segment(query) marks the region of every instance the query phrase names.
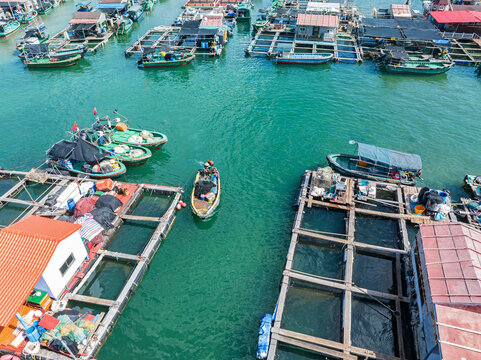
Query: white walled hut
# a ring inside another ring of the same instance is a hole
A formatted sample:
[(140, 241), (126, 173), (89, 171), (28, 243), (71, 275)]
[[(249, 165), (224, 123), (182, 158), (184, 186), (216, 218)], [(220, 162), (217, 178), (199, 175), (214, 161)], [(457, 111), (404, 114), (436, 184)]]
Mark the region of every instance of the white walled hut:
[(298, 15), (296, 27), (296, 40), (312, 40), (334, 41), (339, 23), (339, 17), (335, 15), (331, 15), (310, 13), (302, 13)]
[[(61, 296), (67, 285), (77, 272), (88, 254), (79, 232), (81, 225), (35, 216), (31, 216), (5, 228), (0, 231), (0, 253), (5, 264), (6, 268), (18, 267), (16, 278), (19, 290), (24, 290), (26, 297), (34, 287), (39, 290), (46, 291), (50, 297), (57, 299)], [(9, 271), (3, 270), (0, 277), (6, 276)]]

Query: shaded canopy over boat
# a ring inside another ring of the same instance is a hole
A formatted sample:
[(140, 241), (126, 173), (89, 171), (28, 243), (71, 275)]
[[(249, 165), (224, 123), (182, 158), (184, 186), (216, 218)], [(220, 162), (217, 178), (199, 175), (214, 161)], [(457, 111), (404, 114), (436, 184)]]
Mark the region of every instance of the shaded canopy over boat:
[(360, 160), (394, 169), (414, 172), (418, 172), (422, 170), (422, 161), (420, 156), (416, 154), (405, 153), (362, 143), (357, 143), (357, 151), (359, 159)]
[(405, 61), (409, 60), (409, 55), (406, 51), (404, 47), (400, 46), (386, 46), (386, 48), (385, 49), (389, 51), (389, 53), (393, 59), (403, 60)]
[(64, 140), (57, 143), (48, 151), (48, 155), (55, 158), (60, 159), (66, 159), (90, 163), (102, 161), (108, 154), (82, 139), (79, 139), (75, 142)]

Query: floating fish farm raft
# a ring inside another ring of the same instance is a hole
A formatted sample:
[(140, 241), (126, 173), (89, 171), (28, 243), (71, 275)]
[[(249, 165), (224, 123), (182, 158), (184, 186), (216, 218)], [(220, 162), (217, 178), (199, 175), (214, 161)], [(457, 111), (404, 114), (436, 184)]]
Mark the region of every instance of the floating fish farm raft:
[[(113, 182), (113, 190), (108, 192), (110, 198), (116, 197), (122, 205), (113, 212), (114, 216), (99, 234), (100, 240), (87, 242), (82, 231), (89, 230), (83, 225), (68, 224), (75, 220), (66, 204), (75, 198), (78, 206), (80, 199), (98, 202), (104, 195), (98, 193), (85, 195), (85, 190), (101, 183), (93, 180), (54, 174), (43, 170), (33, 169), (28, 172), (0, 170), (0, 218), (4, 231), (31, 218), (38, 222), (59, 220), (61, 226), (78, 226), (86, 251), (73, 276), (57, 298), (52, 298), (51, 306), (43, 307), (39, 326), (44, 326), (47, 330), (38, 341), (42, 345), (38, 348), (30, 348), (34, 343), (29, 342), (16, 318), (6, 327), (0, 327), (0, 353), (9, 353), (28, 358), (49, 360), (92, 359), (106, 340), (133, 292), (137, 289), (153, 257), (174, 223), (179, 202), (183, 192), (183, 188), (146, 184), (135, 184), (120, 182)], [(57, 314), (66, 313), (72, 317), (71, 310), (80, 316), (74, 319), (57, 316), (57, 328), (45, 325), (43, 317), (49, 314), (51, 321)], [(25, 314), (30, 309), (32, 293), (27, 301), (22, 303), (18, 311), (26, 322)], [(69, 339), (64, 335), (71, 330), (68, 336), (74, 341), (74, 346), (64, 344)], [(115, 281), (104, 273), (119, 272)], [(55, 348), (52, 343), (57, 338), (63, 346)], [(34, 232), (42, 232), (41, 227), (35, 227)], [(24, 327), (33, 326), (31, 322)], [(86, 322), (90, 325), (86, 331)], [(67, 325), (72, 328), (66, 330)]]
[[(419, 187), (357, 179), (337, 174), (329, 168), (319, 168), (314, 171), (305, 171), (295, 205), (297, 209), (271, 333), (268, 359), (285, 358), (294, 348), (297, 354), (321, 354), (332, 358), (351, 359), (365, 358), (389, 360), (408, 359), (413, 358), (412, 334), (410, 328), (410, 307), (405, 272), (409, 263), (409, 254), (415, 233), (414, 224), (429, 224), (434, 222), (432, 216), (419, 215), (413, 211), (412, 198), (416, 199), (420, 191)], [(451, 210), (445, 219), (435, 223), (448, 223), (455, 220), (449, 198), (446, 203)], [(324, 194), (316, 193), (320, 188), (331, 189), (331, 195), (335, 190), (336, 198), (324, 198)]]

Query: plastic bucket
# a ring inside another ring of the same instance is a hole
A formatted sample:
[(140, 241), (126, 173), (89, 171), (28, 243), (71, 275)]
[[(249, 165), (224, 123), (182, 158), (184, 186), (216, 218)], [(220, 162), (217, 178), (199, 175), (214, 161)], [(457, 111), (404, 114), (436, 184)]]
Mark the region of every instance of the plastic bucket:
[(35, 342), (39, 341), (40, 337), (40, 333), (38, 331), (37, 327), (33, 326), (32, 326), (27, 329), (25, 334), (30, 341)]
[(420, 215), (425, 212), (425, 207), (421, 205), (418, 205), (414, 207), (414, 213), (418, 215)]
[(412, 196), (411, 194), (410, 201), (413, 205), (414, 204), (418, 203), (418, 195), (414, 194)]
[(449, 195), (445, 192), (440, 191), (439, 193), (438, 191), (438, 195), (442, 197), (443, 199), (443, 204), (445, 204)]

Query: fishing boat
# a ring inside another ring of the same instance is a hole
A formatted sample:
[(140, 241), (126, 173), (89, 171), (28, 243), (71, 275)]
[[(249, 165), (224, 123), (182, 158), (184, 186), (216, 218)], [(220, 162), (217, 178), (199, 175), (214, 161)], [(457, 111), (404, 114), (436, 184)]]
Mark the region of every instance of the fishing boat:
[(332, 169), (344, 175), (376, 181), (381, 181), (412, 186), (416, 184), (415, 178), (421, 176), (422, 172), (422, 161), (419, 155), (400, 152), (371, 145), (352, 141), (349, 142), (352, 144), (357, 144), (357, 154), (353, 155), (339, 154), (327, 154), (327, 160)]
[(29, 68), (44, 68), (67, 67), (76, 65), (82, 57), (79, 54), (74, 56), (60, 57), (53, 57), (49, 56), (39, 57), (28, 59), (28, 58), (23, 60), (24, 64)]
[(387, 72), (405, 74), (435, 75), (444, 73), (451, 69), (454, 65), (454, 62), (449, 59), (445, 54), (440, 59), (430, 55), (421, 55), (417, 56), (408, 54), (403, 47), (395, 46), (389, 46), (380, 58), (380, 64), (382, 69)]
[(93, 10), (90, 2), (88, 3), (77, 3), (76, 5), (78, 13), (79, 12), (89, 12)]
[(219, 205), (221, 192), (221, 186), (219, 172), (214, 166), (213, 168), (214, 162), (210, 160), (204, 165), (204, 168), (198, 171), (195, 178), (193, 190), (191, 196), (191, 205), (193, 213), (201, 219), (205, 219), (211, 216)]
[(141, 6), (137, 4), (128, 9), (127, 14), (127, 15), (132, 21), (137, 22), (141, 21), (143, 18), (143, 11)]
[(239, 5), (237, 9), (237, 21), (240, 22), (250, 22), (253, 8), (253, 6), (250, 0), (246, 0), (248, 1), (244, 1), (240, 4)]
[(113, 159), (117, 159), (126, 165), (140, 165), (145, 163), (152, 155), (151, 149), (138, 145), (128, 145), (119, 143), (111, 140), (108, 134), (104, 134), (102, 131), (97, 132), (90, 129), (82, 129), (75, 138), (79, 137), (87, 141), (103, 151), (107, 152), (107, 157)]
[(153, 0), (143, 0), (138, 3), (141, 5), (143, 11), (148, 12), (152, 11), (153, 10), (154, 2)]
[(116, 17), (115, 21), (116, 29), (116, 35), (123, 35), (127, 34), (132, 30), (133, 26), (133, 21), (129, 17), (123, 16), (118, 16), (120, 17)]
[(475, 200), (481, 200), (481, 176), (478, 176), (470, 175), (469, 174), (465, 176), (464, 181), (464, 186), (466, 189), (471, 195)]
[(25, 45), (18, 56), (23, 60), (27, 58), (32, 58), (37, 57), (40, 53), (45, 57), (46, 53), (47, 55), (53, 58), (60, 58), (73, 57), (78, 55), (82, 58), (88, 50), (85, 44), (76, 44), (64, 45), (56, 46), (52, 44), (43, 43), (38, 46), (40, 44), (29, 44)]
[(139, 59), (138, 64), (139, 68), (166, 67), (176, 67), (186, 65), (190, 63), (195, 59), (195, 55), (184, 51), (175, 50), (174, 48), (164, 47), (160, 49), (151, 49), (153, 48), (143, 50), (141, 59)]
[(24, 12), (19, 16), (19, 20), (20, 24), (29, 24), (33, 22), (38, 16), (38, 12), (34, 10), (32, 11), (28, 11)]
[(36, 44), (26, 45), (23, 54), (23, 61), (25, 65), (29, 68), (42, 68), (65, 67), (71, 66), (77, 64), (82, 57), (80, 54), (76, 54), (58, 53), (49, 49), (49, 45), (46, 43), (42, 44)]
[(20, 25), (19, 21), (13, 20), (0, 20), (0, 38), (5, 38), (13, 34), (18, 31), (21, 25)]
[(17, 49), (22, 51), (26, 45), (36, 44), (40, 44), (45, 42), (49, 39), (49, 35), (46, 27), (43, 23), (37, 24), (39, 23), (35, 23), (30, 25), (25, 28), (25, 33), (24, 35), (17, 44)]
[(275, 58), (276, 64), (295, 64), (314, 65), (318, 65), (327, 63), (333, 59), (333, 54), (326, 53), (306, 54), (290, 52), (280, 52)]
[[(96, 131), (102, 131), (107, 134), (112, 141), (120, 144), (133, 145), (133, 146), (138, 145), (152, 149), (160, 149), (168, 140), (167, 136), (159, 132), (143, 130), (132, 128), (128, 125), (128, 119), (115, 110), (114, 114), (121, 116), (123, 120), (118, 117), (114, 119), (114, 123), (113, 124), (109, 116), (97, 117), (92, 127)], [(96, 115), (96, 110), (94, 110), (94, 115)]]
[(41, 2), (38, 9), (38, 13), (41, 15), (46, 15), (53, 11), (53, 5), (49, 2)]
[(126, 168), (123, 163), (115, 159), (108, 159), (107, 152), (100, 150), (95, 146), (82, 139), (78, 139), (75, 141), (62, 140), (53, 145), (47, 152), (47, 161), (51, 167), (69, 171), (71, 174), (82, 175), (97, 179), (108, 178), (114, 178), (118, 177), (126, 172)]
[(252, 25), (253, 25), (254, 31), (257, 31), (265, 27), (266, 27), (269, 22), (267, 18), (267, 11), (263, 9), (259, 9), (259, 15)]

